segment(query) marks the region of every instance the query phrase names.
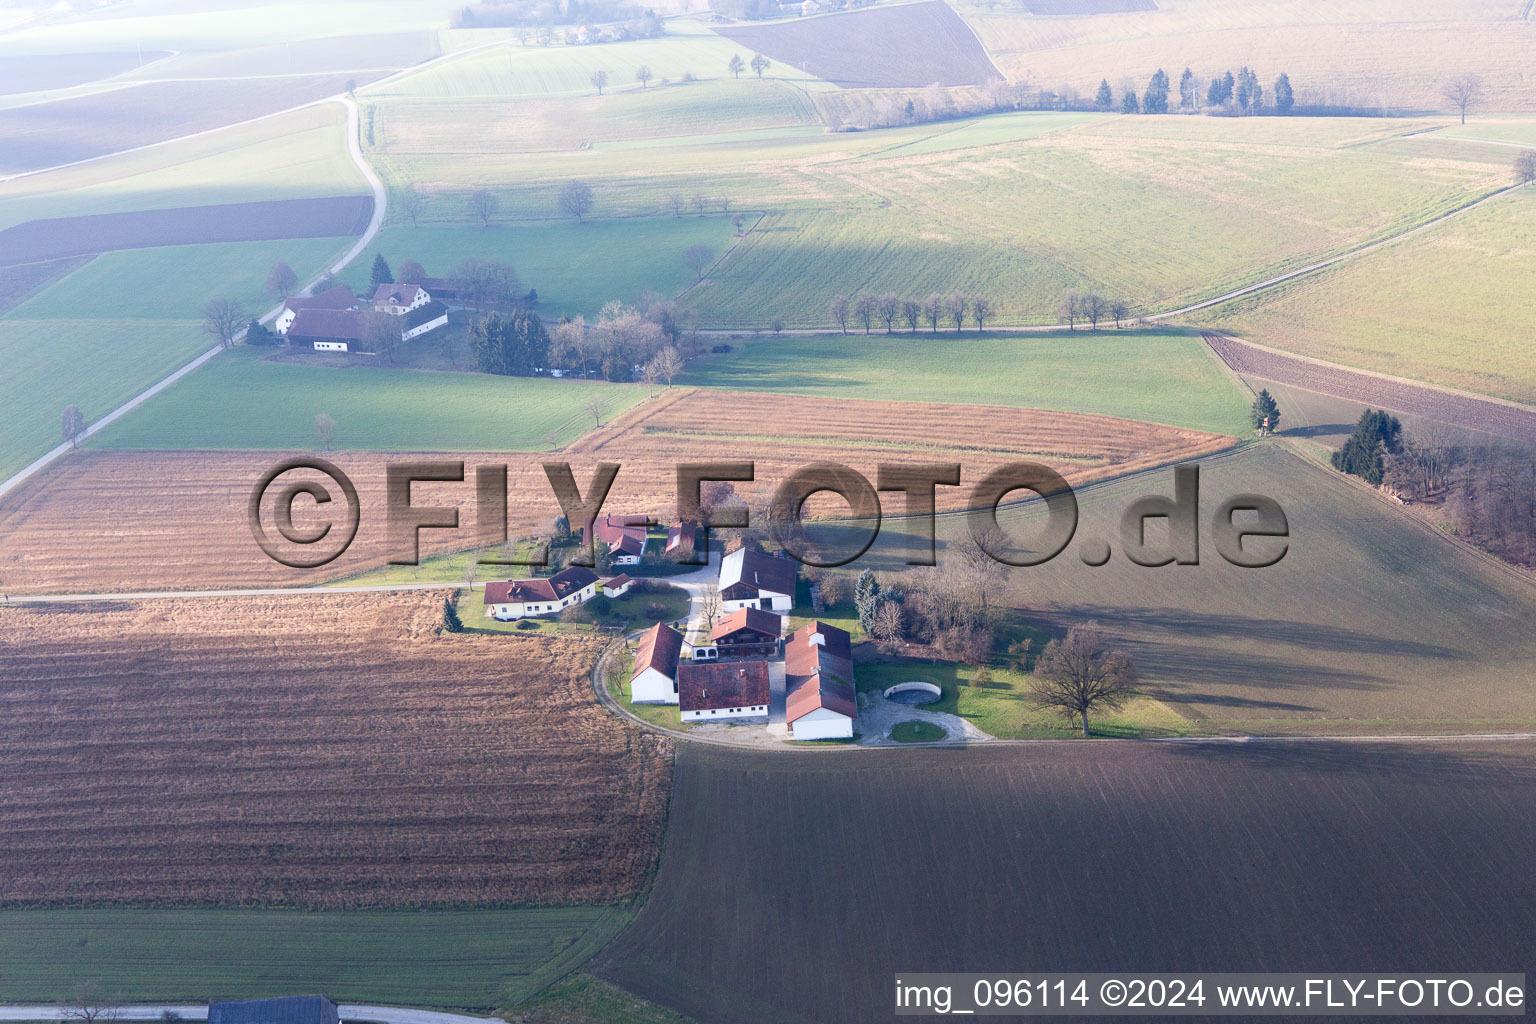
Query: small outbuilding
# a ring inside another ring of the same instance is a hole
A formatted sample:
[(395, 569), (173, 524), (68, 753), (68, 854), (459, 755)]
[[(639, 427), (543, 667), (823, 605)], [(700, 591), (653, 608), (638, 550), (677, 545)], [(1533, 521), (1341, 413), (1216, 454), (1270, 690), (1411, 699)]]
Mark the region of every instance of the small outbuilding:
[(616, 598), (624, 596), (631, 588), (635, 581), (626, 574), (621, 573), (604, 582), (602, 588), (604, 596), (610, 598)]

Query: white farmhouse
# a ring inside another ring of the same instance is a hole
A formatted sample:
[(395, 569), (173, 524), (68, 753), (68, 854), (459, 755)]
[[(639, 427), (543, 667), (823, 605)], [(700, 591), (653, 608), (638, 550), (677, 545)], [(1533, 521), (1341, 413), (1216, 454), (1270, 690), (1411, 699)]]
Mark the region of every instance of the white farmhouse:
[(274, 332), (281, 335), (286, 335), (299, 313), (307, 309), (318, 309), (338, 311), (349, 310), (357, 303), (350, 289), (343, 285), (337, 285), (325, 291), (312, 296), (292, 296), (287, 299), (283, 309), (272, 325)]
[(374, 310), (397, 316), (403, 316), (410, 311), (426, 305), (431, 301), (431, 295), (426, 290), (416, 285), (400, 284), (381, 284), (376, 290), (372, 300)]
[(631, 703), (679, 704), (677, 675), (683, 639), (682, 634), (666, 625), (658, 623), (641, 636), (635, 660), (631, 681)]
[(797, 573), (794, 563), (787, 559), (771, 557), (752, 547), (743, 546), (722, 558), (719, 587), (722, 613), (730, 613), (745, 607), (784, 612), (790, 611), (793, 605)]
[(770, 682), (768, 662), (759, 660), (726, 663), (684, 664), (678, 667), (677, 676), (681, 720), (686, 723), (711, 722), (760, 722), (766, 724), (769, 718)]
[(501, 621), (510, 621), (529, 616), (554, 614), (568, 607), (583, 603), (595, 596), (598, 579), (597, 575), (585, 567), (571, 566), (547, 578), (486, 582), (484, 595), (485, 615)]

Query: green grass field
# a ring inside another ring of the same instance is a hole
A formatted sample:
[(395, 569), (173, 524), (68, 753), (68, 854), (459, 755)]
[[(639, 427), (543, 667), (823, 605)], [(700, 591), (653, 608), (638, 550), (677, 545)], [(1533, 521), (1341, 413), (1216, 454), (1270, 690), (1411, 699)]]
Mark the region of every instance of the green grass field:
[(313, 419), (320, 411), (330, 414), (338, 425), (337, 448), (413, 451), (500, 450), (548, 451), (552, 430), (562, 445), (590, 430), (594, 421), (581, 405), (592, 394), (602, 394), (608, 403), (607, 415), (614, 415), (646, 396), (644, 386), (375, 368), (331, 369), (262, 360), (259, 350), (241, 348), (225, 354), (91, 440), (92, 447), (136, 449), (305, 449), (317, 447)]
[(1536, 188), (1492, 203), (1405, 241), (1259, 296), (1206, 310), (1201, 318), (1233, 333), (1308, 356), (1526, 402), (1536, 401), (1536, 363), (1529, 342), (1530, 297), (1536, 290)]
[(550, 221), (534, 224), (480, 226), (454, 225), (393, 226), (380, 233), (369, 250), (342, 275), (343, 281), (366, 291), (372, 252), (382, 253), (394, 268), (407, 258), (421, 262), (431, 276), (448, 276), (461, 260), (472, 257), (504, 260), (516, 269), (523, 288), (536, 288), (542, 315), (580, 314), (592, 319), (607, 300), (631, 301), (642, 289), (672, 296), (695, 281), (693, 273), (682, 263), (681, 254), (693, 244), (705, 244), (722, 253), (736, 239), (728, 217), (716, 216), (658, 217), (588, 221)]
[(581, 965), (629, 923), (633, 911), (616, 905), (450, 911), (372, 911), (317, 913), (244, 909), (89, 909), (0, 911), (0, 1002), (51, 1004), (86, 979), (101, 990), (130, 1001), (187, 1002), (322, 992), (339, 1001), (464, 1009), (485, 1012), (517, 1004)]
[[(1116, 542), (1110, 563), (1096, 570), (1081, 563), (1078, 547), (1097, 538), (1117, 538), (1120, 516), (1135, 497), (1172, 493), (1172, 472), (1166, 468), (1079, 490), (1080, 520), (1074, 542), (1062, 555), (1043, 565), (1011, 570), (994, 596), (1022, 621), (1058, 635), (1074, 623), (1093, 620), (1134, 656), (1144, 690), (1188, 720), (1195, 731), (1256, 734), (1491, 733), (1527, 731), (1536, 725), (1536, 693), (1529, 685), (1529, 666), (1536, 655), (1536, 591), (1527, 580), (1452, 541), (1349, 479), (1292, 453), (1279, 443), (1267, 443), (1200, 460), (1200, 565), (1147, 567), (1130, 564)], [(1272, 496), (1286, 512), (1291, 537), (1281, 562), (1262, 570), (1232, 567), (1215, 550), (1209, 523), (1220, 503), (1235, 494)], [(1005, 512), (1003, 523), (1021, 539), (1039, 526), (1037, 503)], [(945, 538), (961, 526), (956, 520), (940, 527)]]
[(921, 401), (1039, 408), (1111, 415), (1235, 435), (1247, 434), (1247, 400), (1215, 362), (1196, 333), (1167, 330), (1108, 330), (1011, 335), (1000, 333), (903, 336), (797, 336), (733, 342), (733, 353), (696, 360), (680, 383), (758, 392), (777, 390), (795, 394), (889, 401)]

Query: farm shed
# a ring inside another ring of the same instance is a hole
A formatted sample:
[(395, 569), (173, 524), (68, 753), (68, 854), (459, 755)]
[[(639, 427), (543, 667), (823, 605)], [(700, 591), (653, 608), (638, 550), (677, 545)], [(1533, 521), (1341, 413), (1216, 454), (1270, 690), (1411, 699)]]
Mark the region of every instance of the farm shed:
[(851, 637), (846, 631), (814, 620), (794, 633), (785, 646), (786, 702), (786, 719), (793, 740), (851, 738), (857, 714), (857, 700), (851, 656)]
[(291, 296), (285, 302), (284, 308), (274, 322), (273, 329), (277, 334), (287, 334), (299, 312), (308, 309), (341, 310), (351, 310), (356, 303), (356, 299), (350, 289), (344, 285), (338, 285), (312, 296)]
[(571, 566), (547, 578), (486, 582), (484, 601), (487, 616), (503, 621), (510, 621), (529, 616), (557, 613), (565, 608), (583, 603), (595, 596), (598, 577), (589, 568)]
[(291, 344), (311, 344), (316, 351), (346, 352), (363, 337), (363, 319), (356, 313), (349, 310), (323, 309), (312, 308), (300, 310), (286, 333)]
[(449, 319), (447, 306), (435, 300), (404, 313), (402, 339), (407, 341), (446, 325)]
[(757, 608), (776, 611), (788, 611), (792, 608), (797, 572), (794, 563), (786, 559), (769, 556), (754, 548), (744, 546), (727, 554), (722, 560), (719, 586), (722, 610), (732, 612), (742, 608)]
[(684, 664), (678, 668), (677, 681), (682, 722), (767, 722), (770, 697), (770, 679), (768, 662), (759, 660), (728, 663)]
[(658, 623), (642, 635), (635, 658), (631, 681), (631, 703), (675, 703), (679, 702), (677, 675), (683, 638), (681, 633), (664, 624)]
[(626, 574), (621, 573), (604, 582), (601, 587), (605, 596), (611, 598), (621, 597), (629, 591), (635, 581)]
[(720, 657), (769, 657), (777, 653), (782, 629), (782, 618), (777, 614), (755, 608), (742, 608), (722, 618), (712, 627), (709, 640), (719, 648)]
[(208, 1024), (340, 1024), (337, 1004), (327, 997), (319, 995), (214, 1002), (210, 1003), (207, 1018)]

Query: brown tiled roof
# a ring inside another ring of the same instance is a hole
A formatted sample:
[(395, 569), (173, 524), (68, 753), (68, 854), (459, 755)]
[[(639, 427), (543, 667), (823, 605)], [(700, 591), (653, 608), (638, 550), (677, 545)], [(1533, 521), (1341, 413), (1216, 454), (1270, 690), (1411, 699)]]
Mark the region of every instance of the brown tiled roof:
[(622, 573), (605, 581), (603, 585), (606, 588), (611, 588), (620, 587), (633, 582), (632, 578), (627, 575)]
[(334, 339), (354, 341), (363, 338), (363, 319), (356, 311), (306, 307), (298, 312), (288, 332), (289, 339)]
[(744, 661), (731, 663), (683, 664), (678, 669), (677, 678), (681, 711), (736, 708), (768, 705), (770, 693), (769, 669), (766, 661)]
[(486, 582), (484, 602), (487, 606), (495, 604), (561, 600), (595, 582), (599, 578), (589, 568), (572, 566), (548, 578)]
[(794, 563), (788, 559), (769, 556), (751, 547), (745, 547), (726, 556), (723, 562), (720, 582), (721, 590), (739, 583), (749, 586), (756, 590), (791, 595), (795, 594), (797, 570)]
[[(785, 645), (786, 687), (786, 722), (791, 724), (804, 715), (821, 708), (833, 710), (853, 718), (857, 718), (857, 700), (851, 656), (851, 638), (846, 631), (814, 620), (795, 632)], [(819, 634), (825, 643), (813, 643), (812, 638)]]
[(681, 633), (664, 624), (659, 623), (642, 634), (635, 659), (632, 678), (649, 668), (654, 668), (670, 679), (676, 676), (683, 638)]
[(355, 305), (356, 299), (349, 288), (343, 285), (336, 285), (313, 296), (292, 296), (285, 301), (286, 308), (297, 313), (306, 309), (348, 310)]
[(647, 537), (647, 516), (619, 516), (609, 515), (595, 519), (593, 533), (596, 538), (606, 543), (611, 551), (638, 556), (643, 553)]
[(781, 633), (782, 621), (780, 616), (774, 613), (755, 608), (742, 608), (722, 618), (712, 629), (710, 635), (711, 640), (717, 640), (743, 629), (749, 629), (777, 640)]
[(421, 290), (417, 285), (409, 284), (382, 284), (377, 287), (372, 300), (374, 305), (395, 305), (408, 306), (414, 301)]

